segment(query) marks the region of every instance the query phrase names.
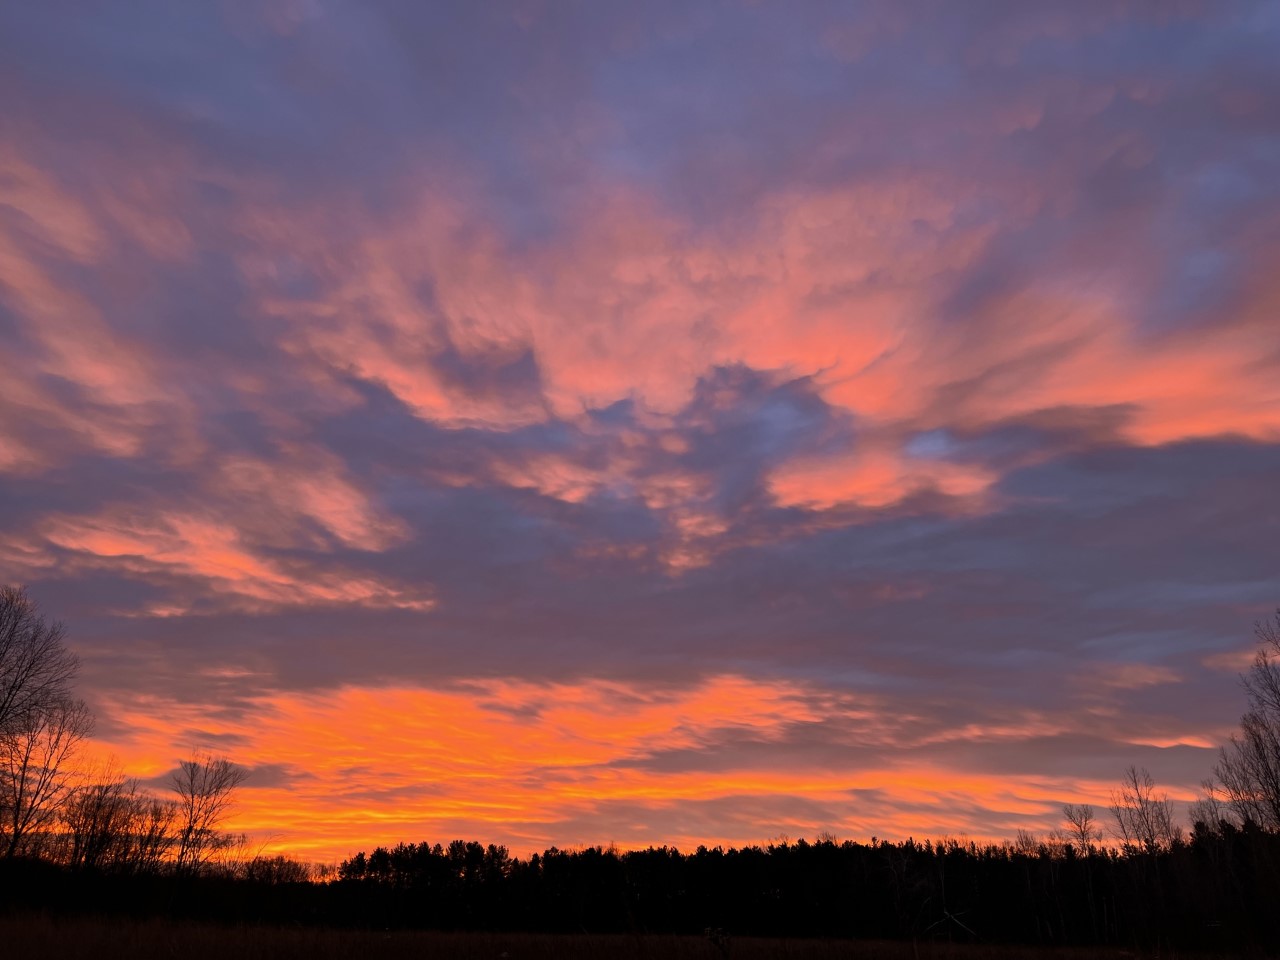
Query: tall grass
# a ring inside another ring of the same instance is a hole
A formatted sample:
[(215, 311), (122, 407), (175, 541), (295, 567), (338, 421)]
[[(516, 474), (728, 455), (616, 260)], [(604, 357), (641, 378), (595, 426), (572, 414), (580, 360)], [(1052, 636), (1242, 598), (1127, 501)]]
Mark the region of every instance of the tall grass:
[[(31, 914), (0, 916), (0, 953), (16, 960), (280, 960), (410, 960), (415, 957), (436, 960), (662, 960), (928, 960), (1123, 960), (1138, 960), (1141, 954), (1116, 950), (1044, 949), (938, 943), (855, 942), (830, 940), (728, 939), (684, 936), (566, 935), (351, 931), (310, 928), (279, 928), (252, 926), (224, 926), (156, 919), (138, 921)], [(1190, 955), (1164, 952), (1160, 960)]]

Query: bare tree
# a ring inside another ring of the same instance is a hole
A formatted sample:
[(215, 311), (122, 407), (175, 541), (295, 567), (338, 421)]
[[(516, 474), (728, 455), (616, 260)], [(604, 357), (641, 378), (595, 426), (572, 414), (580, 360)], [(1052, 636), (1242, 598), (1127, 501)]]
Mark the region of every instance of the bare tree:
[(130, 831), (131, 842), (121, 865), (136, 872), (157, 872), (176, 842), (176, 830), (178, 806), (175, 802), (146, 794), (139, 794), (133, 798)]
[(1190, 805), (1188, 812), (1190, 821), (1197, 833), (1203, 830), (1213, 833), (1221, 833), (1224, 824), (1239, 827), (1238, 818), (1232, 804), (1219, 783), (1212, 778), (1201, 780), (1201, 796)]
[(1094, 808), (1089, 804), (1066, 804), (1063, 808), (1063, 815), (1067, 825), (1066, 836), (1082, 855), (1087, 855), (1095, 845), (1103, 840), (1103, 831), (1096, 818)]
[(137, 779), (127, 778), (110, 764), (69, 795), (59, 810), (64, 861), (74, 867), (130, 873), (157, 873), (174, 844), (174, 824), (179, 808), (172, 800), (163, 800), (140, 789)]
[(0, 732), (26, 723), (34, 711), (68, 699), (72, 680), (78, 668), (78, 659), (65, 648), (63, 626), (58, 622), (48, 623), (40, 614), (37, 606), (20, 587), (0, 586)]
[(1112, 812), (1117, 824), (1117, 838), (1127, 845), (1138, 846), (1149, 852), (1165, 849), (1182, 835), (1174, 823), (1172, 802), (1166, 794), (1156, 795), (1154, 781), (1147, 769), (1130, 766), (1126, 770), (1120, 789), (1112, 793)]
[(1019, 828), (1012, 846), (1014, 851), (1025, 856), (1033, 857), (1037, 855), (1042, 845), (1041, 840), (1032, 832)]
[(1272, 620), (1259, 622), (1255, 628), (1259, 646), (1253, 665), (1242, 679), (1248, 698), (1249, 708), (1240, 720), (1240, 733), (1231, 737), (1229, 744), (1221, 750), (1215, 773), (1236, 815), (1270, 831), (1280, 831), (1280, 609)]
[(6, 858), (23, 851), (28, 838), (53, 820), (59, 803), (66, 794), (71, 773), (68, 762), (80, 744), (92, 731), (92, 717), (82, 702), (64, 700), (30, 707), (19, 717), (12, 719), (7, 729), (0, 731), (0, 809), (3, 813), (3, 840)]
[(174, 831), (177, 809), (175, 802), (160, 799), (140, 790), (138, 782), (109, 767), (72, 793), (61, 807), (60, 818), (64, 829), (65, 861), (74, 867), (133, 872), (157, 871), (175, 841)]
[(238, 875), (252, 881), (276, 885), (304, 883), (315, 879), (318, 871), (313, 865), (281, 855), (268, 857), (260, 854), (243, 862)]
[(128, 780), (114, 768), (108, 768), (91, 775), (90, 781), (70, 792), (61, 806), (58, 817), (63, 829), (66, 862), (75, 867), (102, 868), (119, 858), (122, 847), (128, 843), (131, 815), (131, 799), (136, 790), (136, 782)]
[(179, 871), (192, 872), (200, 868), (219, 847), (220, 836), (217, 829), (228, 813), (233, 802), (235, 789), (247, 778), (247, 772), (224, 757), (214, 757), (205, 753), (196, 753), (190, 759), (182, 761), (171, 782), (172, 788), (178, 795), (177, 809), (176, 866)]

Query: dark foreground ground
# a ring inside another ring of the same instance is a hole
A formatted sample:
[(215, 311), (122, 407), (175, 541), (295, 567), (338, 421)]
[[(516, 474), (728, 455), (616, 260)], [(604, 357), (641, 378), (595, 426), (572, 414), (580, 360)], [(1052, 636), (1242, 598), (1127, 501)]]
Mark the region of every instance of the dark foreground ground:
[(553, 960), (667, 960), (775, 960), (835, 960), (1013, 960), (1024, 957), (1040, 960), (1166, 960), (1203, 955), (1173, 953), (1149, 954), (1110, 949), (1046, 949), (938, 943), (906, 943), (655, 936), (393, 932), (389, 933), (243, 926), (232, 927), (153, 919), (139, 920), (0, 915), (0, 955), (27, 960), (152, 960), (230, 960), (321, 960), (430, 958), (434, 960)]

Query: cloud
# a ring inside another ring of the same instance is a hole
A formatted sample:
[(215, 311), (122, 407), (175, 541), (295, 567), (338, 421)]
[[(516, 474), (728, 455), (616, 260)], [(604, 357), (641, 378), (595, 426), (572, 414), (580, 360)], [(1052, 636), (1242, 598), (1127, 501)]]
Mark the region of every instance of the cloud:
[[(490, 832), (521, 848), (546, 842), (758, 840), (783, 831), (1004, 833), (1051, 820), (1060, 799), (1098, 798), (1129, 761), (1146, 763), (1183, 796), (1239, 713), (1242, 639), (1276, 601), (1274, 491), (1280, 466), (1280, 349), (1276, 343), (1275, 20), (1255, 4), (991, 4), (959, 14), (947, 4), (869, 3), (852, 10), (591, 6), (333, 4), (226, 4), (193, 12), (157, 2), (110, 18), (29, 6), (0, 13), (0, 581), (21, 581), (69, 626), (105, 736), (150, 777), (173, 766), (173, 738), (217, 742), (269, 775), (242, 822), (271, 831), (273, 802), (300, 824), (290, 842), (335, 856), (372, 817), (395, 831)], [(486, 801), (466, 749), (510, 781), (510, 794)], [(341, 765), (323, 756), (347, 708), (358, 718)], [(380, 696), (418, 739), (402, 743), (375, 723)]]
[[(1015, 823), (1052, 827), (1063, 801), (1105, 799), (1106, 780), (1078, 779), (1065, 770), (974, 769), (975, 752), (988, 743), (992, 759), (1021, 748), (1029, 754), (1070, 734), (1049, 720), (1026, 727), (957, 729), (941, 741), (912, 735), (917, 719), (888, 712), (882, 700), (849, 696), (820, 686), (722, 675), (679, 687), (599, 681), (539, 684), (507, 680), (467, 680), (444, 688), (346, 687), (328, 694), (272, 694), (222, 716), (218, 735), (196, 727), (201, 714), (159, 695), (103, 704), (119, 724), (109, 743), (124, 763), (161, 785), (172, 762), (174, 722), (196, 746), (231, 750), (254, 758), (253, 776), (241, 793), (234, 826), (270, 835), (282, 846), (320, 858), (338, 858), (360, 847), (411, 837), (485, 836), (527, 854), (554, 842), (614, 839), (627, 844), (758, 843), (778, 834), (811, 835), (821, 829), (892, 836), (922, 829), (997, 839)], [(1124, 745), (1100, 739), (1095, 746), (1114, 760)], [(962, 757), (948, 761), (955, 744), (964, 744)]]

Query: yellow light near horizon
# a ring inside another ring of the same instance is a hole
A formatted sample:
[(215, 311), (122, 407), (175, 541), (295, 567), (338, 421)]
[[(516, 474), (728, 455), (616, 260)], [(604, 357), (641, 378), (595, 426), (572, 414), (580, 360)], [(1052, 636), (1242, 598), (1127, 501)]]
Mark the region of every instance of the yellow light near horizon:
[[(1054, 778), (973, 773), (934, 764), (883, 761), (875, 766), (840, 770), (815, 760), (717, 761), (715, 744), (727, 739), (759, 745), (780, 744), (790, 729), (839, 715), (859, 742), (889, 748), (901, 733), (880, 714), (873, 699), (842, 698), (801, 684), (721, 675), (686, 687), (658, 690), (611, 681), (541, 684), (512, 680), (473, 680), (443, 688), (347, 686), (327, 693), (281, 693), (257, 699), (233, 721), (211, 707), (152, 696), (103, 703), (118, 734), (96, 745), (98, 752), (114, 752), (127, 773), (153, 778), (174, 767), (186, 746), (179, 731), (202, 734), (238, 762), (261, 772), (241, 789), (228, 829), (249, 832), (264, 849), (321, 861), (334, 861), (378, 844), (459, 838), (504, 843), (521, 856), (555, 845), (614, 843), (624, 846), (762, 843), (782, 833), (797, 837), (828, 831), (850, 838), (961, 835), (980, 840), (1003, 840), (1022, 826), (1042, 829), (1055, 824), (1063, 801), (1105, 803), (1111, 784)], [(798, 800), (821, 805), (832, 814), (819, 823), (792, 812)], [(968, 739), (1010, 739), (1009, 728), (966, 728)], [(685, 769), (664, 769), (660, 758), (683, 753), (699, 757)]]

